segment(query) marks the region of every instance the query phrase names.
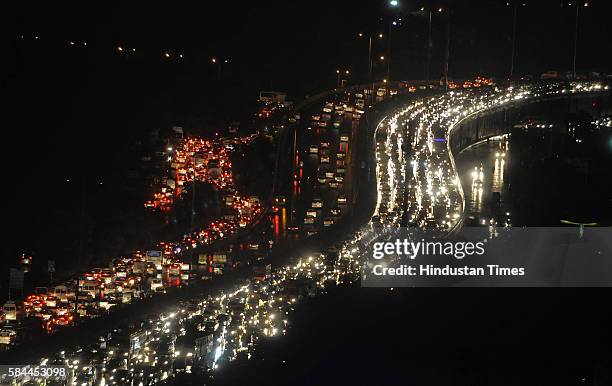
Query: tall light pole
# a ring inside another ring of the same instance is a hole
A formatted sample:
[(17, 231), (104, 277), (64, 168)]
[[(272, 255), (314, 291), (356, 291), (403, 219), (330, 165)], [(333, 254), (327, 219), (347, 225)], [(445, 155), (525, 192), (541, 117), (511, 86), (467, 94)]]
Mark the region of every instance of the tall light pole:
[[(392, 27), (398, 23), (395, 21), (395, 17), (397, 12), (395, 12), (392, 18), (389, 23), (388, 37), (387, 46), (387, 54), (388, 58), (387, 63), (387, 79), (391, 80), (390, 79), (390, 71), (391, 59), (390, 61), (391, 53), (391, 37)], [(389, 3), (390, 7), (394, 10), (398, 10), (400, 5), (398, 0), (390, 0)]]
[(346, 79), (348, 82), (348, 77), (350, 74), (350, 70), (347, 69), (347, 70), (342, 71), (339, 69), (336, 70), (337, 78), (337, 88), (340, 88), (342, 84), (340, 83), (345, 79), (341, 79), (341, 75), (344, 74), (345, 74), (347, 79)]
[[(513, 5), (513, 13), (512, 32), (511, 55), (511, 59), (509, 77), (511, 80), (514, 76), (515, 67), (516, 49), (516, 37), (518, 16), (519, 2), (520, 1), (516, 0), (512, 3), (508, 2), (505, 4), (508, 6)], [(527, 6), (525, 2), (521, 1), (521, 6), (523, 7)]]
[[(371, 81), (372, 73), (372, 45), (373, 43), (372, 38), (372, 34), (368, 34), (368, 67), (367, 82)], [(358, 35), (360, 38), (364, 38), (364, 34), (360, 32)]]
[(427, 36), (426, 51), (425, 74), (425, 79), (430, 80), (431, 60), (433, 44), (432, 33), (432, 26), (433, 16), (435, 12), (440, 14), (444, 12), (444, 9), (441, 7), (435, 9), (427, 7), (421, 7), (420, 12), (416, 12), (413, 14), (418, 14), (426, 17), (427, 21)]
[(428, 12), (428, 28), (427, 49), (426, 71), (426, 80), (429, 81), (430, 79), (430, 64), (431, 60), (432, 38), (431, 39), (432, 32), (432, 12), (430, 9)]
[(373, 51), (372, 42), (372, 36), (370, 33), (368, 47), (368, 82), (372, 80), (372, 70), (373, 65), (372, 60), (372, 49)]
[(511, 62), (509, 78), (512, 79), (514, 75), (515, 56), (516, 50), (516, 29), (517, 23), (518, 7), (516, 1), (514, 4), (513, 18), (512, 35), (512, 43)]
[[(448, 22), (447, 20), (447, 28), (446, 45), (445, 60), (444, 69), (445, 89), (448, 90), (449, 65), (450, 55), (451, 33), (451, 15), (452, 11), (450, 6), (447, 13)], [(441, 13), (441, 8), (440, 11)]]
[(227, 64), (229, 63), (229, 59), (219, 59), (215, 57), (214, 56), (211, 60), (211, 62), (212, 64), (217, 66), (217, 74), (218, 80), (221, 80), (222, 70), (222, 64)]
[[(577, 77), (576, 65), (577, 59), (578, 33), (579, 25), (579, 16), (580, 12), (581, 0), (577, 0), (576, 3), (575, 18), (574, 39), (573, 62), (572, 61), (573, 74), (573, 78), (576, 79)], [(583, 3), (583, 5), (585, 8), (589, 6), (588, 0)]]

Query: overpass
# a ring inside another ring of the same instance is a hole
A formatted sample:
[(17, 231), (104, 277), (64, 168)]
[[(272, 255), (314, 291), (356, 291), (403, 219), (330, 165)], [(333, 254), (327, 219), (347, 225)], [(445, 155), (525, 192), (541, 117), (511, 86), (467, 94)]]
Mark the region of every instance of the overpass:
[[(431, 96), (417, 100), (398, 98), (384, 109), (383, 116), (374, 128), (377, 149), (376, 156), (377, 206), (374, 212), (373, 223), (383, 226), (400, 226), (406, 218), (409, 225), (450, 233), (460, 224), (464, 206), (463, 191), (458, 176), (453, 156), (475, 142), (508, 132), (510, 125), (523, 109), (545, 101), (558, 100), (571, 100), (574, 104), (594, 98), (609, 103), (609, 86), (596, 82), (539, 82), (478, 89), (455, 91)], [(401, 218), (391, 214), (399, 209), (403, 212)], [(402, 173), (403, 161), (408, 165), (406, 173)]]

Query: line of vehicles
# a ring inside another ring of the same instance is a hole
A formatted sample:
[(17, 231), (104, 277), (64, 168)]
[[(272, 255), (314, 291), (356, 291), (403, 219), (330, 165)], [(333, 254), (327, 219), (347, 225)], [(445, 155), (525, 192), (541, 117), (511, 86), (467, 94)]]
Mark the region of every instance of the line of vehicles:
[(229, 159), (229, 154), (242, 146), (247, 146), (252, 142), (256, 135), (252, 135), (233, 139), (227, 138), (213, 141), (195, 137), (182, 139), (177, 144), (166, 149), (171, 154), (168, 158), (169, 169), (168, 176), (162, 179), (162, 185), (159, 192), (154, 193), (153, 199), (146, 202), (144, 207), (169, 211), (174, 201), (181, 198), (185, 194), (187, 186), (195, 181), (210, 184), (221, 190), (233, 190), (233, 182), (232, 165)]
[[(309, 206), (306, 201), (303, 215), (302, 226), (305, 232), (309, 236), (335, 224), (342, 215), (349, 204), (350, 185), (351, 155), (352, 142), (361, 118), (371, 102), (379, 102), (390, 96), (397, 94), (398, 90), (385, 87), (379, 87), (374, 90), (369, 88), (352, 92), (346, 92), (333, 95), (320, 106), (320, 110), (311, 113), (309, 121), (305, 123), (305, 129), (303, 133), (305, 145), (299, 171), (300, 176), (307, 175), (301, 181), (309, 184), (308, 189), (313, 191)], [(304, 161), (313, 164), (303, 174)]]
[(195, 377), (202, 382), (214, 378), (214, 370), (238, 358), (250, 359), (259, 355), (255, 345), (261, 340), (269, 340), (286, 333), (289, 324), (288, 317), (300, 300), (325, 293), (328, 286), (355, 280), (357, 271), (354, 266), (339, 255), (338, 250), (333, 247), (325, 254), (316, 254), (303, 258), (277, 270), (272, 270), (268, 264), (254, 267), (253, 277), (242, 282), (232, 290), (202, 299), (195, 299), (181, 302), (167, 312), (144, 315), (139, 322), (114, 328), (107, 333), (73, 349), (59, 352), (47, 358), (40, 358), (39, 364), (68, 367), (68, 375), (66, 381), (49, 381), (54, 384), (89, 385), (150, 385), (170, 382), (187, 382)]
[[(560, 82), (543, 84), (527, 84), (503, 87), (491, 86), (450, 92), (413, 101), (393, 110), (379, 123), (376, 135), (376, 174), (378, 197), (376, 209), (369, 225), (354, 238), (363, 242), (358, 245), (369, 245), (376, 239), (390, 237), (394, 229), (404, 225), (416, 230), (428, 230), (430, 234), (442, 237), (458, 229), (461, 225), (464, 203), (463, 191), (449, 146), (450, 133), (463, 119), (477, 113), (514, 103), (521, 103), (538, 98), (594, 92), (609, 88), (597, 82)], [(366, 260), (366, 256), (361, 256), (362, 248), (353, 248), (350, 253), (366, 267), (370, 267), (371, 261)], [(476, 167), (472, 181), (477, 187), (482, 186), (483, 169)], [(488, 226), (491, 237), (497, 236), (497, 222), (487, 222), (482, 225)], [(505, 147), (500, 147), (498, 158), (505, 157)]]
[[(258, 353), (253, 349), (258, 340), (271, 338), (286, 331), (287, 316), (301, 297), (322, 294), (328, 284), (350, 282), (358, 279), (366, 262), (362, 247), (381, 235), (379, 229), (374, 230), (371, 222), (348, 241), (329, 247), (325, 253), (312, 255), (275, 270), (268, 265), (256, 265), (252, 277), (232, 292), (220, 292), (215, 296), (179, 304), (173, 312), (146, 316), (140, 325), (113, 330), (106, 336), (70, 351), (58, 353), (53, 358), (42, 358), (40, 363), (68, 365), (71, 371), (71, 384), (155, 384), (173, 377), (177, 379), (196, 372), (204, 375), (240, 356), (248, 358)], [(454, 92), (413, 102), (385, 118), (379, 127), (377, 138), (377, 180), (379, 191), (376, 215), (385, 227), (405, 214), (407, 201), (416, 208), (410, 213), (420, 216), (429, 214), (435, 198), (448, 211), (439, 215), (433, 209), (435, 224), (415, 223), (425, 227), (438, 227), (444, 232), (451, 228), (443, 222), (454, 218), (448, 210), (456, 210), (450, 197), (461, 189), (446, 142), (435, 140), (444, 137), (447, 141), (449, 132), (459, 121), (472, 113), (521, 100), (547, 95), (593, 91), (603, 87), (597, 84), (569, 84), (571, 85), (523, 86), (517, 88)], [(324, 200), (312, 199), (311, 208), (318, 210), (324, 207)], [(411, 190), (420, 201), (409, 194)]]
[(0, 347), (9, 347), (19, 342), (19, 333), (24, 320), (37, 319), (48, 334), (75, 323), (77, 319), (98, 317), (107, 313), (118, 304), (126, 304), (170, 287), (182, 285), (193, 279), (191, 265), (193, 259), (190, 255), (194, 249), (211, 244), (234, 234), (240, 229), (246, 227), (263, 212), (263, 205), (257, 197), (244, 196), (235, 190), (231, 166), (227, 154), (237, 147), (251, 144), (252, 136), (238, 139), (211, 141), (195, 138), (184, 139), (176, 148), (171, 176), (166, 182), (162, 192), (169, 200), (167, 205), (160, 201), (155, 206), (168, 208), (172, 201), (170, 197), (180, 198), (184, 191), (184, 184), (195, 179), (215, 185), (224, 195), (226, 202), (224, 216), (207, 224), (203, 229), (183, 235), (180, 240), (172, 242), (161, 241), (155, 245), (155, 251), (144, 253), (137, 251), (128, 256), (114, 259), (108, 267), (95, 268), (84, 274), (73, 278), (52, 288), (39, 287), (19, 301), (9, 301), (3, 305), (0, 315), (0, 323), (6, 324), (0, 331)]
[[(69, 351), (62, 351), (49, 358), (42, 358), (40, 364), (69, 366), (70, 374), (66, 383), (73, 384), (153, 384), (163, 382), (171, 377), (178, 378), (196, 372), (205, 373), (242, 355), (248, 358), (257, 354), (253, 347), (259, 339), (267, 339), (286, 332), (288, 314), (302, 297), (316, 295), (325, 291), (325, 285), (355, 281), (359, 273), (359, 268), (352, 259), (352, 255), (338, 253), (340, 245), (329, 247), (325, 254), (316, 254), (276, 270), (267, 265), (256, 265), (253, 270), (253, 277), (233, 293), (220, 293), (215, 297), (178, 304), (175, 312), (146, 316), (140, 324), (113, 329), (107, 335)], [(154, 263), (158, 275), (158, 263), (146, 261), (159, 254), (147, 253), (142, 267), (140, 257), (117, 265), (116, 269), (129, 283), (134, 272), (144, 268), (145, 272), (154, 267), (148, 263)], [(99, 280), (106, 277), (104, 269), (92, 271), (86, 279)], [(171, 277), (174, 273), (171, 261), (166, 264), (162, 259), (162, 272)], [(160, 254), (181, 253), (177, 245), (168, 245)], [(58, 288), (56, 293), (70, 300), (71, 291)], [(323, 209), (323, 200), (313, 198), (312, 207)], [(338, 204), (348, 204), (347, 199), (339, 196)], [(277, 197), (279, 206), (285, 205), (284, 197)], [(97, 291), (88, 287), (87, 291)]]

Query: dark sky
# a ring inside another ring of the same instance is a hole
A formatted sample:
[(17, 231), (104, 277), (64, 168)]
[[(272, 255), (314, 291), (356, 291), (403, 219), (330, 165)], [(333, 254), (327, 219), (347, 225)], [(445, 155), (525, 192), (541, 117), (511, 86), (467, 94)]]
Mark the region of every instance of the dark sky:
[[(366, 80), (368, 53), (367, 40), (357, 38), (357, 32), (387, 34), (391, 17), (402, 17), (401, 25), (391, 33), (391, 77), (397, 79), (423, 79), (426, 71), (427, 18), (417, 12), (422, 5), (435, 9), (442, 6), (445, 12), (432, 14), (431, 78), (440, 78), (450, 16), (450, 76), (458, 78), (486, 75), (505, 77), (509, 71), (513, 7), (500, 0), (432, 1), (400, 0), (401, 8), (393, 13), (383, 0), (271, 1), (252, 2), (208, 1), (167, 1), (160, 4), (140, 1), (52, 2), (19, 2), (3, 18), (8, 19), (6, 59), (9, 69), (0, 76), (12, 103), (6, 109), (17, 125), (4, 131), (6, 143), (12, 144), (3, 154), (7, 180), (16, 188), (6, 190), (16, 207), (31, 205), (32, 196), (68, 177), (98, 179), (125, 170), (125, 153), (132, 154), (134, 140), (152, 129), (180, 125), (193, 132), (210, 133), (232, 119), (247, 117), (260, 89), (286, 90), (294, 100), (336, 86), (336, 68), (351, 69), (351, 83)], [(570, 71), (575, 8), (554, 0), (527, 1), (518, 13), (516, 74), (538, 74), (547, 70)], [(584, 72), (594, 70), (611, 72), (609, 0), (592, 0), (580, 15), (578, 70)], [(374, 57), (388, 54), (388, 37), (374, 42)], [(219, 82), (218, 68), (210, 63), (213, 56), (230, 62), (223, 65)], [(117, 51), (118, 46), (137, 50), (128, 56)], [(378, 66), (378, 77), (384, 76), (384, 66)], [(170, 60), (163, 57), (165, 52), (172, 54)]]
[[(417, 12), (422, 6), (436, 10), (441, 6), (445, 11), (433, 14), (430, 73), (433, 80), (441, 76), (450, 17), (450, 76), (458, 78), (486, 75), (504, 77), (509, 73), (513, 6), (506, 6), (506, 0), (400, 1), (400, 9), (392, 11), (385, 0), (272, 1), (254, 2), (205, 1), (139, 2), (112, 1), (96, 2), (19, 2), (8, 16), (8, 71), (1, 76), (14, 105), (8, 111), (17, 114), (19, 128), (8, 132), (9, 140), (18, 143), (28, 142), (32, 151), (51, 162), (44, 165), (46, 175), (81, 173), (74, 158), (90, 158), (86, 173), (109, 173), (108, 159), (119, 153), (117, 143), (128, 144), (137, 136), (154, 128), (167, 128), (176, 124), (198, 131), (210, 132), (233, 119), (241, 118), (250, 113), (258, 92), (263, 89), (285, 90), (295, 99), (334, 87), (338, 68), (351, 70), (351, 82), (363, 82), (367, 76), (368, 51), (367, 39), (357, 37), (358, 32), (386, 34), (384, 39), (375, 39), (374, 56), (384, 55), (391, 60), (391, 79), (424, 79), (426, 72), (427, 18)], [(525, 0), (526, 7), (520, 6), (517, 21), (516, 75), (537, 74), (547, 70), (571, 70), (575, 8), (556, 0)], [(609, 1), (594, 0), (581, 10), (577, 67), (579, 72), (611, 71)], [(392, 30), (389, 54), (389, 24), (392, 17), (402, 18), (401, 25)], [(210, 62), (213, 56), (230, 62), (222, 65), (220, 82), (217, 67)], [(128, 56), (117, 51), (118, 46), (137, 49)], [(378, 78), (386, 76), (386, 66), (378, 64)], [(18, 178), (30, 179), (28, 164), (25, 173), (19, 173)], [(163, 58), (165, 51), (172, 55), (170, 59)], [(68, 154), (61, 148), (71, 148)]]
[[(189, 63), (215, 55), (233, 58), (240, 77), (254, 83), (306, 92), (305, 83), (323, 87), (325, 83), (318, 84), (311, 81), (325, 79), (333, 86), (334, 72), (338, 66), (363, 70), (367, 61), (367, 45), (355, 38), (357, 31), (387, 32), (387, 21), (392, 12), (384, 0), (350, 1), (273, 1), (261, 2), (177, 1), (154, 4), (147, 2), (67, 2), (23, 3), (16, 12), (14, 36), (25, 34), (26, 40), (36, 33), (41, 36), (38, 45), (45, 49), (53, 49), (50, 55), (61, 61), (66, 60), (67, 43), (71, 40), (88, 42), (90, 52), (96, 50), (110, 52), (119, 44), (136, 47), (144, 55), (157, 59), (163, 51), (183, 52)], [(507, 0), (456, 0), (451, 3), (451, 73), (457, 77), (465, 77), (480, 73), (502, 76), (508, 73), (513, 6), (506, 7)], [(555, 69), (566, 71), (570, 70), (575, 8), (557, 0), (525, 0), (526, 6), (519, 9), (517, 40), (517, 71), (523, 74)], [(425, 5), (436, 9), (441, 5), (445, 10), (443, 14), (434, 14), (432, 20), (433, 42), (431, 75), (439, 75), (444, 51), (449, 2), (403, 0), (399, 12), (404, 15), (402, 25), (392, 34), (392, 76), (406, 79), (423, 77), (426, 35), (426, 17), (407, 14)], [(608, 1), (592, 0), (580, 15), (579, 52), (578, 67), (582, 70), (610, 70), (608, 9)], [(386, 49), (384, 41), (376, 51), (383, 53)], [(28, 46), (28, 42), (20, 42), (19, 47)]]

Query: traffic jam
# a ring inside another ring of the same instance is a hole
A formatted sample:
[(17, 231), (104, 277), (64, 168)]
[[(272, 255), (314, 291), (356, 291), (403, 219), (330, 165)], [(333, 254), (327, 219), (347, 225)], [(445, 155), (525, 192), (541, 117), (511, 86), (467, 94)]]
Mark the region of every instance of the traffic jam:
[(367, 109), (370, 101), (380, 102), (390, 96), (398, 94), (398, 90), (386, 87), (378, 87), (373, 93), (373, 88), (334, 94), (315, 110), (310, 112), (300, 134), (301, 150), (296, 157), (297, 171), (293, 195), (301, 203), (297, 215), (301, 222), (302, 231), (307, 236), (311, 236), (335, 224), (346, 212), (351, 200), (352, 148), (351, 143), (355, 137), (362, 116)]
[[(393, 110), (379, 122), (376, 131), (376, 176), (378, 195), (375, 212), (369, 224), (360, 231), (354, 241), (366, 247), (378, 239), (392, 239), (393, 230), (406, 224), (412, 229), (426, 230), (440, 238), (461, 230), (465, 199), (462, 186), (448, 143), (452, 130), (466, 118), (484, 111), (511, 104), (527, 102), (538, 98), (603, 91), (610, 87), (594, 82), (544, 83), (501, 87), (487, 81), (488, 87), (470, 87), (465, 90), (450, 92), (416, 100)], [(488, 228), (488, 238), (498, 237), (502, 229), (510, 226), (509, 220), (499, 224), (495, 218), (481, 223)], [(470, 171), (473, 183), (481, 186), (484, 179), (492, 177), (479, 168)], [(353, 259), (359, 260), (364, 248), (351, 248), (349, 252)], [(373, 261), (363, 260), (364, 276)]]
[[(160, 210), (168, 210), (176, 199), (180, 199), (185, 194), (185, 186), (196, 180), (209, 183), (218, 189), (225, 197), (226, 213), (223, 218), (212, 221), (201, 230), (183, 235), (182, 240), (171, 242), (160, 241), (149, 251), (135, 251), (130, 255), (113, 259), (109, 266), (96, 268), (53, 287), (37, 287), (21, 301), (8, 301), (3, 306), (0, 320), (8, 325), (0, 331), (0, 345), (11, 346), (17, 342), (17, 329), (11, 328), (24, 318), (33, 317), (40, 319), (45, 330), (49, 334), (75, 323), (76, 319), (93, 318), (104, 315), (120, 304), (128, 304), (137, 299), (141, 299), (171, 287), (184, 285), (194, 278), (208, 278), (215, 273), (221, 273), (228, 261), (214, 261), (208, 258), (196, 265), (186, 256), (187, 252), (233, 235), (250, 224), (255, 219), (262, 214), (263, 209), (258, 197), (245, 197), (235, 190), (229, 153), (240, 146), (248, 146), (253, 137), (212, 141), (196, 138), (186, 138), (177, 145), (170, 160), (171, 166), (170, 177), (165, 180), (161, 192), (155, 194), (155, 200), (145, 205)], [(198, 274), (196, 268), (206, 270)]]
[[(412, 226), (447, 233), (460, 226), (463, 201), (462, 189), (448, 145), (449, 134), (462, 119), (478, 112), (516, 102), (547, 96), (597, 91), (609, 87), (594, 83), (578, 83), (574, 82), (500, 87), (494, 85), (447, 93), (408, 102), (382, 119), (376, 130), (376, 176), (378, 195), (375, 212), (370, 222), (353, 235), (329, 247), (322, 253), (308, 255), (277, 268), (262, 262), (254, 266), (252, 278), (244, 280), (230, 292), (219, 292), (214, 296), (180, 303), (172, 311), (144, 316), (140, 324), (113, 329), (95, 341), (41, 360), (40, 364), (69, 366), (71, 384), (153, 384), (195, 373), (213, 377), (214, 370), (236, 359), (257, 357), (258, 353), (256, 343), (286, 333), (290, 313), (303, 298), (323, 294), (332, 286), (359, 280), (368, 264), (364, 251), (375, 240), (386, 235), (387, 230), (401, 225), (403, 218), (409, 218)], [(136, 254), (128, 259), (117, 259), (111, 269), (94, 269), (84, 277), (84, 282), (115, 284), (115, 290), (107, 299), (115, 299), (134, 283), (142, 283), (143, 277), (152, 284), (154, 280), (161, 280), (160, 289), (165, 288), (164, 273), (180, 280), (189, 280), (188, 268), (180, 263), (180, 252), (195, 247), (204, 239), (201, 232), (188, 236), (181, 243), (161, 244), (159, 250)], [(51, 293), (57, 310), (61, 299), (71, 299), (71, 289), (55, 288)], [(93, 294), (79, 286), (78, 294), (89, 298)], [(134, 263), (141, 263), (135, 271), (144, 270), (145, 276), (134, 274)], [(39, 298), (31, 298), (43, 311)], [(116, 278), (120, 278), (121, 290), (117, 290)], [(40, 299), (50, 297), (41, 290)], [(71, 313), (67, 311), (62, 316), (69, 318)]]
[(139, 323), (114, 328), (106, 334), (71, 351), (61, 351), (50, 357), (40, 359), (40, 364), (50, 366), (67, 366), (68, 372), (67, 383), (77, 385), (126, 385), (137, 384), (148, 385), (162, 383), (172, 379), (180, 382), (181, 377), (193, 375), (206, 378), (214, 378), (214, 370), (240, 358), (248, 360), (258, 357), (257, 343), (286, 334), (290, 313), (302, 299), (324, 294), (330, 286), (352, 282), (357, 279), (359, 268), (348, 254), (340, 255), (335, 247), (331, 247), (323, 254), (313, 254), (277, 270), (263, 264), (253, 267), (253, 277), (236, 286), (233, 291), (219, 293), (204, 299), (194, 299), (178, 303), (174, 308), (162, 313), (145, 315)]
[[(327, 286), (356, 280), (359, 269), (352, 261), (340, 258), (340, 243), (321, 254), (310, 256), (292, 265), (277, 269), (261, 263), (253, 268), (253, 278), (234, 292), (203, 300), (199, 299), (179, 305), (176, 312), (146, 318), (139, 327), (114, 329), (90, 346), (82, 346), (71, 353), (63, 351), (52, 358), (45, 358), (39, 363), (68, 365), (72, 369), (69, 384), (131, 384), (135, 382), (149, 384), (161, 382), (168, 378), (195, 371), (212, 371), (221, 364), (245, 355), (247, 359), (256, 354), (255, 343), (262, 338), (269, 338), (286, 332), (287, 316), (301, 297), (322, 294)], [(104, 310), (109, 309), (119, 301), (128, 302), (148, 292), (141, 289), (149, 287), (149, 292), (162, 291), (169, 286), (178, 285), (191, 278), (189, 265), (180, 261), (181, 252), (194, 248), (203, 240), (214, 240), (209, 231), (208, 239), (203, 230), (197, 234), (187, 235), (181, 243), (160, 243), (157, 251), (135, 252), (131, 257), (114, 260), (112, 268), (95, 269), (83, 277), (86, 291), (79, 291), (79, 315), (87, 316), (96, 314), (96, 307), (81, 306), (83, 302), (99, 300)], [(198, 165), (195, 156), (212, 147), (202, 141), (187, 140), (185, 146), (177, 148), (172, 163), (176, 178), (167, 180), (166, 185), (146, 206), (158, 210), (166, 210), (182, 193), (186, 183), (210, 178), (211, 173)], [(59, 294), (62, 301), (68, 301), (70, 310), (76, 299), (75, 285), (67, 285), (45, 291), (41, 289), (37, 295), (40, 299)], [(231, 192), (232, 182), (224, 168), (230, 165), (225, 156), (211, 157), (221, 169), (215, 173), (219, 180), (213, 180), (214, 185)], [(355, 112), (343, 102), (345, 111), (340, 114), (353, 113), (351, 126), (358, 121), (366, 102), (357, 95)], [(262, 211), (256, 200), (242, 201), (235, 198), (231, 201), (239, 209), (245, 206), (256, 206), (251, 218)], [(345, 160), (349, 140), (340, 134), (336, 145), (345, 156), (335, 156), (339, 159)], [(69, 310), (61, 315), (68, 320), (59, 325), (72, 324), (71, 314)], [(278, 196), (274, 204), (280, 207), (284, 205), (284, 197)], [(210, 226), (220, 238), (219, 223)], [(348, 204), (340, 198), (333, 201), (341, 206)], [(117, 286), (117, 275), (122, 278)], [(190, 165), (189, 156), (195, 160)]]

